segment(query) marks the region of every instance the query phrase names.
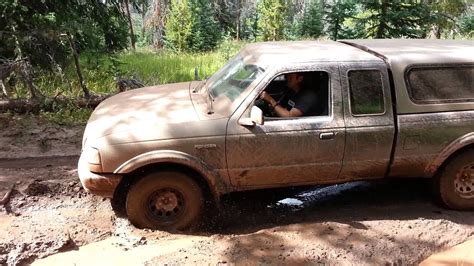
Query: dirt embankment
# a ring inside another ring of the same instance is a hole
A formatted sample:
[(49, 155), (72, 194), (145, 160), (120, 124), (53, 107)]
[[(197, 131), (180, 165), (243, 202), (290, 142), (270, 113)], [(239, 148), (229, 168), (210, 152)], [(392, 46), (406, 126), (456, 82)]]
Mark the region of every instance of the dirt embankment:
[[(122, 263), (151, 265), (158, 264), (302, 264), (328, 263), (333, 264), (416, 264), (433, 253), (450, 247), (474, 237), (474, 213), (446, 210), (433, 203), (428, 181), (412, 180), (380, 181), (375, 183), (359, 182), (328, 187), (297, 190), (243, 193), (228, 196), (225, 200), (223, 211), (219, 216), (213, 216), (215, 226), (203, 229), (196, 233), (175, 233), (136, 229), (113, 211), (108, 200), (85, 193), (78, 182), (75, 155), (79, 150), (82, 127), (57, 129), (54, 125), (33, 124), (20, 130), (15, 128), (5, 135), (3, 129), (0, 135), (0, 155), (10, 158), (25, 156), (31, 158), (21, 160), (0, 160), (0, 199), (14, 183), (14, 190), (5, 206), (0, 206), (0, 264), (15, 265), (31, 263), (39, 265), (92, 265), (117, 264)], [(42, 153), (36, 138), (42, 136), (53, 146)], [(30, 159), (39, 155), (56, 156), (67, 155), (61, 160), (48, 158), (43, 160)], [(0, 123), (15, 127), (22, 123), (11, 119)], [(14, 143), (5, 143), (18, 138), (25, 138)]]
[[(22, 158), (24, 162), (29, 164), (35, 162), (34, 158), (51, 157), (78, 156), (80, 152), (82, 135), (85, 125), (63, 126), (51, 123), (46, 120), (34, 115), (24, 115), (0, 114), (0, 163), (0, 167), (5, 167), (12, 166), (12, 164), (5, 164), (9, 161), (12, 162), (12, 159)], [(63, 161), (62, 164), (68, 163)]]

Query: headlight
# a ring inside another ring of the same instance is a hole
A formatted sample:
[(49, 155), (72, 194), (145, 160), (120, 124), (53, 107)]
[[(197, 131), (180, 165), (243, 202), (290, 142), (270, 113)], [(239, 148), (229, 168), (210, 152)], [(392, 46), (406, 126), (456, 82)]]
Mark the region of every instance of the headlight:
[(84, 155), (88, 164), (88, 167), (91, 172), (102, 172), (101, 159), (100, 154), (98, 149), (90, 147), (86, 147), (84, 151)]

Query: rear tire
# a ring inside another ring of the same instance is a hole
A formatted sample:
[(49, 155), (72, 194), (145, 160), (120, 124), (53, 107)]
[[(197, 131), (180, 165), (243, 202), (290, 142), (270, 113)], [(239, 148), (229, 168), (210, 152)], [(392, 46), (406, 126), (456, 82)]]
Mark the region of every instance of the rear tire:
[(201, 216), (204, 208), (204, 200), (202, 191), (199, 186), (194, 180), (184, 173), (169, 171), (163, 171), (161, 172), (151, 173), (132, 185), (127, 195), (126, 206), (127, 215), (132, 224), (139, 228), (143, 228), (173, 230), (184, 230), (198, 225)]
[(474, 150), (469, 150), (456, 156), (451, 160), (448, 163), (437, 177), (436, 182), (437, 191), (442, 202), (449, 208), (457, 210), (474, 210)]

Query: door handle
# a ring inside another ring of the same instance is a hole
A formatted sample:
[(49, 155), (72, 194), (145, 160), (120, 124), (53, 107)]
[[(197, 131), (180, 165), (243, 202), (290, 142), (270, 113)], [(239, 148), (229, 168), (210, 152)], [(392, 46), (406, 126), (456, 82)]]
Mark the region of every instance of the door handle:
[(333, 132), (327, 132), (325, 133), (321, 133), (319, 134), (319, 138), (322, 140), (333, 139), (335, 137), (335, 133)]

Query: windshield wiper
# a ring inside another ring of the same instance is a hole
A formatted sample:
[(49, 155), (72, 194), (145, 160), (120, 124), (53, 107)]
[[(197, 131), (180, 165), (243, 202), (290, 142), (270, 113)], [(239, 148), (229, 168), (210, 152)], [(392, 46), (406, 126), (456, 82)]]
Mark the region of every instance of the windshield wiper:
[[(213, 106), (214, 96), (213, 96), (211, 91), (210, 91), (208, 86), (206, 86), (206, 91), (208, 98), (208, 114), (213, 114)], [(207, 78), (206, 81), (207, 83)], [(205, 83), (204, 86), (206, 85)]]
[(209, 80), (209, 77), (206, 77), (205, 80), (201, 81), (200, 87), (199, 85), (194, 88), (192, 92), (192, 93), (196, 93), (202, 89), (204, 85), (205, 86), (206, 85), (208, 80)]

